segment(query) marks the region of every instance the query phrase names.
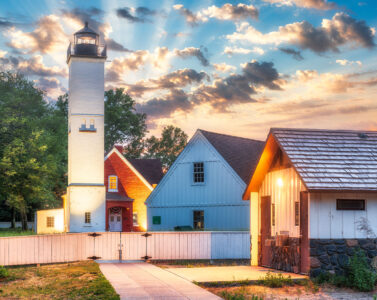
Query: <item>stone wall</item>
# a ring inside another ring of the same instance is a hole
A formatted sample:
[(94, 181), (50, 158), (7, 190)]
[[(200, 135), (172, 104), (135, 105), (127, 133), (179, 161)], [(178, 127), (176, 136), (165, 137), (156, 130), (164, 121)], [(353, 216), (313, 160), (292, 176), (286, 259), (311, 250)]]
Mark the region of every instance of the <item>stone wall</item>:
[(364, 250), (369, 264), (373, 262), (372, 261), (377, 255), (377, 239), (310, 239), (310, 275), (314, 277), (318, 276), (321, 272), (328, 272), (335, 273), (340, 275), (344, 273), (345, 268), (356, 249)]

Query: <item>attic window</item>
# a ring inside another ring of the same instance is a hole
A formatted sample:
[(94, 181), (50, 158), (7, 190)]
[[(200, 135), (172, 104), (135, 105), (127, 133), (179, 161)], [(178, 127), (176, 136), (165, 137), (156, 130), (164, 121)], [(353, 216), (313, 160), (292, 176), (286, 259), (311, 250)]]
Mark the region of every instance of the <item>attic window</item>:
[(365, 200), (361, 199), (337, 199), (336, 208), (338, 210), (365, 210)]
[(197, 162), (193, 163), (193, 182), (197, 184), (200, 183), (204, 183), (204, 163), (202, 162)]
[(117, 178), (118, 180), (117, 176), (113, 175), (110, 175), (108, 179), (108, 191), (111, 192), (118, 192), (117, 183)]

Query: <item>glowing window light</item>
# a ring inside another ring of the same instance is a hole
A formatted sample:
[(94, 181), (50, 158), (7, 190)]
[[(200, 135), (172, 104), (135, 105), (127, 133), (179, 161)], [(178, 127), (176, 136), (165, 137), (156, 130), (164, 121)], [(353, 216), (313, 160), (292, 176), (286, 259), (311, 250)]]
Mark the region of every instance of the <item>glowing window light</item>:
[(278, 187), (282, 187), (283, 186), (283, 182), (282, 178), (278, 178), (277, 181), (277, 183)]

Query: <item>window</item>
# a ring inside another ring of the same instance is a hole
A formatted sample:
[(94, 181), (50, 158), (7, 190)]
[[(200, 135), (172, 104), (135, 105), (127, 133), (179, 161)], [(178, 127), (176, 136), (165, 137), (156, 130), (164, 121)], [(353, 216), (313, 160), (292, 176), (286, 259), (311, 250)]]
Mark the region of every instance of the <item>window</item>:
[(91, 213), (89, 212), (85, 212), (85, 224), (90, 224), (91, 222)]
[(94, 119), (90, 119), (89, 128), (87, 125), (87, 121), (86, 119), (82, 119), (81, 127), (79, 129), (80, 132), (96, 132), (95, 123)]
[(337, 199), (336, 208), (338, 210), (365, 210), (365, 200), (359, 199)]
[(194, 229), (204, 229), (204, 211), (202, 210), (198, 211), (193, 211), (193, 225)]
[(275, 226), (275, 205), (273, 202), (271, 205), (271, 222), (272, 226)]
[(161, 223), (161, 216), (153, 216), (152, 221), (153, 224), (156, 225), (160, 225)]
[(46, 223), (48, 224), (46, 224), (48, 228), (53, 228), (54, 226), (54, 217), (52, 216), (48, 216), (46, 219)]
[(300, 218), (300, 207), (299, 202), (295, 202), (295, 226), (299, 226)]
[(204, 183), (204, 163), (202, 162), (196, 162), (194, 163), (193, 164), (193, 182), (196, 183)]
[(133, 226), (138, 226), (138, 216), (137, 212), (134, 212), (133, 215)]
[(117, 186), (117, 176), (113, 175), (111, 175), (109, 176), (108, 185), (108, 191), (111, 192), (116, 192), (118, 191)]
[(95, 123), (94, 119), (91, 119), (90, 122), (90, 130), (95, 130)]

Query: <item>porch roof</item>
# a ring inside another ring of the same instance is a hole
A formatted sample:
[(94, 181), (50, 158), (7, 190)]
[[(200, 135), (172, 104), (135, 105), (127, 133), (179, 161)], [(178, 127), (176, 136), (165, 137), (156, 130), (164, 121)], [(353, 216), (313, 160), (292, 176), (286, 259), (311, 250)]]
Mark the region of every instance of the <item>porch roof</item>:
[(116, 192), (106, 192), (106, 201), (122, 201), (131, 202), (135, 200), (126, 196)]

